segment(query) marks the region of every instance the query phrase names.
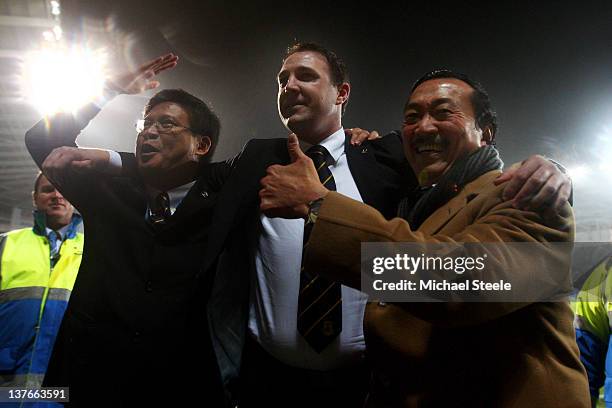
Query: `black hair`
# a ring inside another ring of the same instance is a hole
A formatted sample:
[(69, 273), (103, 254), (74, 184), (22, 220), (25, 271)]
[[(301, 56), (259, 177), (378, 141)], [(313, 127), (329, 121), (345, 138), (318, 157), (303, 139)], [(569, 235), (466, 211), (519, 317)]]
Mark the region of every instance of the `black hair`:
[(220, 121), (218, 117), (205, 102), (191, 94), (181, 89), (166, 89), (158, 92), (150, 99), (145, 107), (144, 112), (145, 117), (158, 103), (171, 102), (178, 104), (188, 113), (189, 119), (189, 127), (197, 134), (204, 136), (208, 136), (211, 140), (211, 146), (209, 152), (201, 159), (206, 162), (209, 162), (218, 143), (220, 128)]
[[(416, 88), (424, 82), (435, 79), (442, 78), (452, 78), (460, 80), (472, 87), (474, 91), (471, 96), (471, 101), (475, 116), (475, 120), (478, 127), (482, 130), (489, 126), (491, 133), (491, 140), (489, 144), (494, 144), (494, 139), (496, 135), (498, 127), (497, 116), (496, 112), (493, 110), (488, 93), (480, 83), (470, 78), (464, 74), (445, 69), (438, 69), (429, 72), (420, 77), (413, 85), (410, 93), (412, 94)], [(409, 102), (409, 99), (406, 103), (405, 109)]]

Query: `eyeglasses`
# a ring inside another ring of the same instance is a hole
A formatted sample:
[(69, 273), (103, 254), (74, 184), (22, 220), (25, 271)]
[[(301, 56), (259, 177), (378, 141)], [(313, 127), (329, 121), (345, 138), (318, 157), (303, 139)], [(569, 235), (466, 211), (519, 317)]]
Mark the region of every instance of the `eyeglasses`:
[(153, 121), (142, 119), (137, 121), (135, 126), (137, 133), (140, 133), (154, 125), (158, 133), (172, 133), (176, 129), (180, 128), (189, 130), (195, 133), (197, 132), (189, 127), (178, 125), (168, 120), (157, 121)]

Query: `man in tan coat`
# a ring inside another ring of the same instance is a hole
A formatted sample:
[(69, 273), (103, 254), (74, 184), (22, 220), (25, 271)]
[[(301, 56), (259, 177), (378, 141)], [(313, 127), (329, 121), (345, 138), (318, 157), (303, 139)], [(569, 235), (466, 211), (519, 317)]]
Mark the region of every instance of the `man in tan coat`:
[[(446, 71), (433, 71), (417, 81), (404, 110), (403, 138), (405, 155), (419, 179), (422, 190), (400, 205), (399, 218), (388, 221), (372, 208), (324, 188), (312, 163), (299, 149), (295, 138), (290, 138), (288, 147), (294, 163), (283, 167), (275, 166), (262, 181), (261, 207), (264, 212), (288, 218), (304, 217), (313, 228), (307, 246), (303, 267), (360, 289), (360, 254), (362, 242), (464, 243), (469, 242), (524, 242), (541, 243), (574, 241), (574, 227), (571, 209), (568, 204), (558, 213), (538, 212), (516, 206), (504, 198), (504, 179), (498, 180), (502, 163), (492, 144), (496, 130), (495, 121), (480, 114), (491, 111), (488, 96), (479, 84), (462, 75)], [(368, 357), (375, 371), (367, 406), (378, 407), (589, 407), (587, 377), (580, 361), (572, 327), (572, 314), (567, 302), (554, 302), (511, 303), (368, 303), (364, 325)], [(552, 259), (567, 259), (567, 253), (553, 253)]]

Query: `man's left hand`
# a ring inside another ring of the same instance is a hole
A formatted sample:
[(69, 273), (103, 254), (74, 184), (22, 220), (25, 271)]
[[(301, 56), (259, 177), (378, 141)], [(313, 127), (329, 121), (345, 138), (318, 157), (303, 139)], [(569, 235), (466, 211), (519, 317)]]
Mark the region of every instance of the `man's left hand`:
[(287, 145), (292, 164), (284, 166), (274, 165), (268, 167), (267, 174), (261, 181), (262, 188), (259, 193), (260, 201), (260, 209), (267, 217), (295, 218), (306, 218), (309, 210), (308, 204), (313, 201), (325, 196), (329, 191), (321, 183), (312, 160), (301, 151), (297, 137), (292, 133), (288, 139)]
[(346, 134), (351, 137), (350, 144), (354, 146), (358, 146), (362, 144), (365, 140), (374, 140), (382, 138), (377, 131), (370, 131), (359, 128), (351, 128), (349, 129), (345, 129)]
[(511, 200), (515, 208), (537, 210), (551, 209), (558, 212), (569, 199), (572, 187), (570, 178), (561, 172), (554, 163), (539, 155), (533, 155), (523, 162), (520, 167), (508, 170), (495, 180), (496, 185), (509, 181), (504, 190), (504, 199)]

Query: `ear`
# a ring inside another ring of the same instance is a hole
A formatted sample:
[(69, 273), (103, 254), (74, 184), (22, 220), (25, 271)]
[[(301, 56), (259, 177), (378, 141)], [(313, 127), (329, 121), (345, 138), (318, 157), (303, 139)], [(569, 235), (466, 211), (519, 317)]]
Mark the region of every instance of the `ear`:
[(212, 146), (212, 141), (210, 137), (206, 136), (196, 135), (196, 143), (195, 154), (198, 158), (199, 159), (207, 154)]
[(350, 91), (350, 84), (345, 82), (337, 86), (338, 94), (336, 101), (336, 105), (342, 105), (349, 99)]
[(481, 146), (488, 145), (492, 145), (494, 140), (494, 136), (495, 136), (491, 127), (486, 125), (482, 131)]

